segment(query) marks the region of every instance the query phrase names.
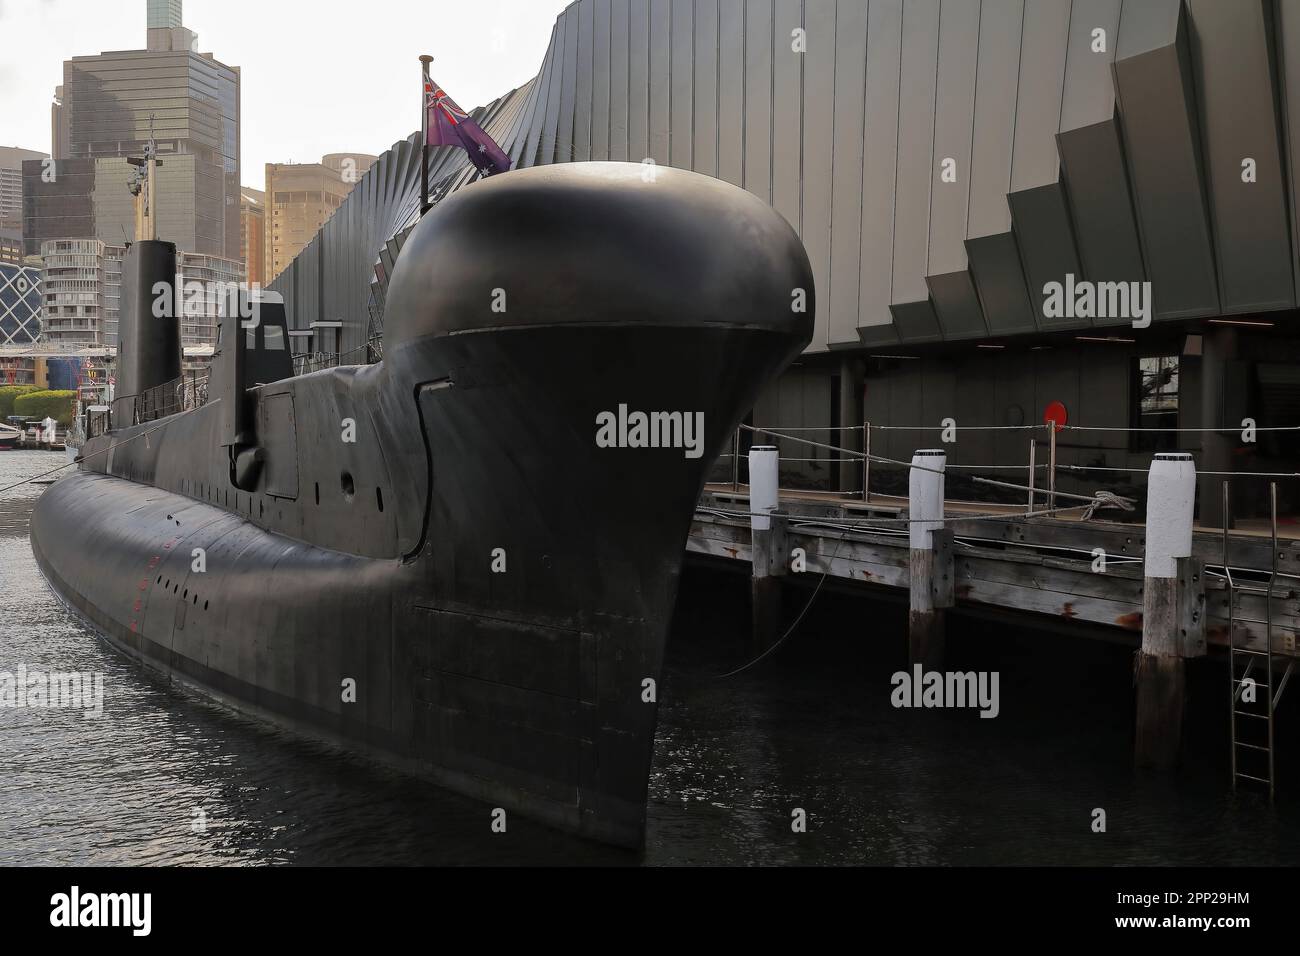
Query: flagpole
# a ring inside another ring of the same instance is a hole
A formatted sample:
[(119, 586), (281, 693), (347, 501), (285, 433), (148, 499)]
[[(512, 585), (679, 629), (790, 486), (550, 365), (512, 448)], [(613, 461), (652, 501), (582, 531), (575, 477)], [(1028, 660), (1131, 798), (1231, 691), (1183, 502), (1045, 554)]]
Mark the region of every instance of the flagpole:
[(421, 128), (421, 216), (430, 209), (428, 180), (429, 170), (428, 145), (428, 100), (426, 91), (430, 80), (429, 66), (434, 57), (427, 55), (421, 55), (419, 59), (422, 65), (421, 100), (422, 123)]

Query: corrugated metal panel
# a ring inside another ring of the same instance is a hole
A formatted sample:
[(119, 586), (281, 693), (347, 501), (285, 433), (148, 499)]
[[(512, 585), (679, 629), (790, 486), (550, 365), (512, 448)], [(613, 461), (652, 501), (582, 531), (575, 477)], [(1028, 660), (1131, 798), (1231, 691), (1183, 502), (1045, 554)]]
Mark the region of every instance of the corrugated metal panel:
[(797, 0), (775, 0), (773, 58), (772, 205), (797, 229), (801, 229), (802, 140), (801, 135), (804, 74), (806, 56), (792, 50), (792, 36), (795, 30), (802, 28), (802, 4)]
[[(942, 10), (938, 55), (932, 196), (930, 205), (927, 273), (942, 274), (962, 270), (966, 265), (964, 244), (971, 177), (971, 156), (978, 47), (970, 41), (979, 34), (980, 5), (976, 3), (944, 3)], [(951, 174), (945, 177), (945, 164)]]
[[(1216, 271), (1204, 194), (1198, 125), (1188, 59), (1185, 22), (1179, 0), (1151, 0), (1144, 4), (1127, 4), (1123, 11), (1115, 72), (1122, 129), (1136, 201), (1141, 241), (1158, 319), (1213, 314), (1219, 311)], [(1137, 55), (1126, 53), (1130, 48), (1144, 51)]]
[[(557, 52), (549, 78), (546, 106), (537, 158), (537, 164), (548, 164), (565, 160), (557, 152), (560, 119), (563, 108), (562, 98), (566, 59), (564, 53), (567, 49), (571, 19), (566, 12), (557, 19), (555, 30), (556, 35), (555, 48)], [(571, 99), (569, 105), (571, 115)]]
[(1033, 188), (1055, 182), (1058, 176), (1059, 163), (1055, 147), (1055, 134), (1059, 131), (1065, 57), (1070, 21), (1070, 0), (1034, 0), (1026, 5), (1022, 31), (1018, 91), (1015, 107), (1015, 131), (1012, 162), (1011, 191)]
[(974, 126), (972, 140), (971, 181), (967, 240), (1008, 232), (1011, 226), (1010, 211), (1004, 197), (1011, 187), (1011, 165), (1019, 75), (1021, 25), (1023, 16), (1023, 0), (984, 0), (981, 6)]
[(558, 58), (555, 51), (560, 48), (562, 34), (559, 20), (553, 28), (551, 40), (541, 73), (534, 83), (536, 90), (533, 110), (529, 120), (529, 126), (525, 148), (518, 162), (519, 166), (528, 167), (536, 164), (540, 149), (541, 135), (551, 90), (551, 79), (558, 67)]
[(969, 265), (980, 299), (985, 319), (993, 335), (1006, 335), (1033, 332), (1036, 327), (1015, 236), (1010, 231), (967, 240), (966, 246)]
[(1057, 182), (1012, 193), (1009, 199), (1018, 246), (1022, 254), (1032, 312), (1040, 328), (1046, 329), (1089, 327), (1092, 323), (1090, 318), (1079, 319), (1071, 317), (1049, 318), (1043, 314), (1044, 290), (1048, 283), (1067, 283), (1067, 275), (1079, 276), (1081, 271), (1074, 243), (1064, 191)]
[(934, 159), (929, 222), (927, 285), (944, 339), (981, 336), (987, 333), (974, 283), (968, 273), (964, 241), (966, 235), (971, 179), (971, 158), (978, 57), (978, 44), (971, 41), (979, 35), (980, 3), (945, 3), (941, 10), (937, 75)]
[(670, 99), (671, 95), (671, 0), (649, 0), (649, 145), (646, 154), (662, 165), (669, 164)]
[[(1205, 144), (1206, 174), (1222, 308), (1230, 313), (1294, 307), (1295, 299), (1291, 269), (1284, 178), (1277, 123), (1278, 107), (1270, 65), (1272, 36), (1266, 24), (1265, 6), (1258, 0), (1227, 5), (1210, 0), (1187, 0), (1197, 25), (1190, 42)], [(1254, 181), (1244, 181), (1243, 162), (1254, 160)]]
[(582, 6), (576, 3), (564, 11), (565, 29), (565, 41), (558, 123), (555, 134), (555, 162), (572, 162), (577, 149), (574, 138), (579, 39)]
[(875, 329), (887, 340), (894, 336), (889, 308), (892, 290), (893, 252), (893, 226), (896, 176), (902, 17), (902, 0), (873, 0), (868, 9), (865, 122), (866, 136), (863, 167), (862, 248), (860, 267), (859, 336), (865, 328)]
[[(781, 39), (774, 35), (772, 0), (748, 0), (745, 6), (744, 123), (744, 169), (743, 184), (747, 190), (770, 203), (772, 199), (772, 177), (771, 160), (774, 129), (773, 116), (773, 45)], [(782, 135), (789, 135), (789, 130), (783, 127)]]
[[(1293, 174), (1300, 145), (1300, 68), (1286, 69), (1300, 54), (1300, 0), (1255, 0), (1230, 6), (1210, 0), (658, 0), (577, 0), (559, 16), (536, 80), (473, 113), (522, 166), (591, 157), (671, 162), (738, 183), (774, 205), (803, 236), (813, 266), (820, 308), (812, 348), (1004, 335), (1087, 325), (1087, 319), (1040, 322), (1041, 286), (1070, 274), (1099, 281), (1152, 281), (1159, 318), (1293, 308), (1300, 263), (1292, 236), (1300, 225)], [(292, 321), (316, 318), (322, 298), (348, 315), (345, 339), (361, 343), (377, 248), (416, 218), (419, 150), (412, 136), (385, 155), (299, 260), (275, 283), (293, 300)], [(472, 180), (464, 152), (443, 147), (430, 156), (435, 199)], [(1241, 182), (1240, 163), (1247, 154), (1258, 163), (1255, 183)], [(941, 181), (943, 159), (954, 159), (956, 182)], [(806, 53), (791, 48), (806, 27)]]
[(926, 274), (931, 188), (935, 174), (933, 147), (940, 10), (939, 0), (913, 0), (904, 4), (903, 21), (898, 142), (898, 165), (894, 219), (892, 309), (901, 336), (914, 340), (937, 340), (940, 336), (937, 320), (929, 304)]
[[(803, 202), (801, 235), (813, 268), (818, 306), (815, 310), (815, 326), (811, 349), (820, 350), (828, 346), (830, 302), (831, 193), (834, 164), (834, 110), (828, 107), (835, 101), (836, 51), (836, 4), (829, 2), (813, 2), (805, 5), (804, 13), (808, 50), (818, 52), (805, 55), (803, 146)], [(848, 160), (852, 163), (857, 157), (849, 155)]]
[(743, 184), (742, 155), (744, 151), (744, 11), (743, 0), (720, 0), (720, 35), (718, 93), (718, 150), (719, 178), (738, 186)]
[(637, 2), (625, 1), (629, 8), (628, 24), (629, 52), (628, 111), (628, 161), (639, 162), (651, 155), (648, 141), (650, 82), (649, 49), (650, 36), (649, 21), (649, 4), (644, 0)]
[(717, 176), (718, 87), (718, 29), (719, 11), (718, 0), (698, 0), (696, 7), (696, 39), (694, 55), (694, 145), (693, 170), (707, 175)]
[(830, 279), (829, 295), (819, 298), (819, 307), (828, 306), (828, 335), (830, 344), (861, 344), (857, 332), (861, 248), (865, 70), (868, 20), (866, 5), (859, 0), (838, 0), (835, 25), (834, 134), (832, 196), (829, 229), (831, 242), (829, 263)]
[(1061, 110), (1060, 131), (1064, 132), (1109, 120), (1114, 112), (1114, 91), (1111, 70), (1116, 48), (1122, 0), (1090, 0), (1076, 3), (1072, 6)]
[(672, 0), (671, 12), (670, 67), (670, 87), (669, 160), (673, 166), (685, 169), (693, 169), (694, 99), (694, 61), (695, 29), (693, 0)]
[(573, 161), (589, 161), (592, 157), (593, 74), (595, 41), (594, 0), (581, 0), (578, 12), (577, 54), (573, 118)]
[[(1082, 274), (1089, 281), (1145, 281), (1145, 276), (1134, 213), (1130, 200), (1128, 178), (1117, 122), (1110, 120), (1060, 133), (1058, 139)], [(1095, 320), (1095, 325), (1122, 324), (1123, 318)]]
[(630, 122), (629, 117), (629, 68), (630, 43), (628, 27), (629, 13), (627, 0), (611, 0), (610, 20), (610, 159), (617, 161), (625, 161), (631, 158), (629, 151)]
[(593, 29), (591, 152), (591, 160), (608, 160), (611, 156), (610, 147), (611, 85), (611, 31), (610, 0), (594, 0)]
[(977, 291), (971, 273), (966, 269), (954, 272), (927, 276), (927, 285), (932, 303), (939, 320), (944, 338), (948, 340), (983, 337), (988, 333)]

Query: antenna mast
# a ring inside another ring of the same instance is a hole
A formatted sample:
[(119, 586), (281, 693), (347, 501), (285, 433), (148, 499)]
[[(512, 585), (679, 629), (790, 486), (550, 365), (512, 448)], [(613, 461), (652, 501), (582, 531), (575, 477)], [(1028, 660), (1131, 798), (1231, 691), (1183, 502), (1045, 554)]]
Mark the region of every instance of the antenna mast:
[(136, 241), (157, 239), (156, 216), (156, 169), (163, 164), (157, 158), (157, 150), (154, 128), (155, 114), (150, 113), (150, 136), (142, 158), (129, 157), (126, 161), (135, 167), (132, 177), (128, 184), (128, 189), (135, 198)]

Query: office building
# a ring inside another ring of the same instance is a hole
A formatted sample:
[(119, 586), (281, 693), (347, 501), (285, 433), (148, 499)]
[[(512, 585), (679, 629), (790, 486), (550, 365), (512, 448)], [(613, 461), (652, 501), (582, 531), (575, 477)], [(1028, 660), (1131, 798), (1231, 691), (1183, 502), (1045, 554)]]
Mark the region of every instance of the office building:
[(265, 285), (265, 192), (244, 186), (241, 192), (241, 247), (247, 283)]
[(265, 205), (266, 213), (265, 281), (272, 281), (297, 255), (330, 218), (378, 158), (372, 155), (355, 153), (337, 153), (324, 156), (319, 164), (267, 164), (265, 174)]
[(51, 111), (56, 160), (52, 176), (31, 160), (23, 164), (25, 248), (30, 255), (51, 239), (92, 238), (114, 245), (134, 239), (134, 216), (126, 184), (132, 171), (125, 157), (140, 156), (153, 135), (159, 151), (157, 227), (159, 238), (175, 242), (180, 250), (233, 259), (240, 258), (239, 71), (196, 49), (195, 35), (180, 25), (180, 2), (148, 0), (147, 49), (75, 57), (64, 63), (64, 76)]
[(23, 211), (23, 174), (22, 165), (24, 161), (34, 161), (39, 162), (47, 158), (47, 154), (32, 150), (15, 147), (0, 147), (0, 229), (14, 229), (21, 230)]

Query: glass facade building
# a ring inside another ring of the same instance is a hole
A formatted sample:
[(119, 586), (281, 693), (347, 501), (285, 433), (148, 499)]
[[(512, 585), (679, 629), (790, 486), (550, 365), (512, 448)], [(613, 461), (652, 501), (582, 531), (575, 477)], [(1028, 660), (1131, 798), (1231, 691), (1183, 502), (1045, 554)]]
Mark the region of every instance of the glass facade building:
[(180, 28), (182, 24), (182, 0), (148, 0), (147, 7), (147, 21), (149, 29), (167, 29)]
[(0, 345), (23, 345), (33, 342), (41, 335), (41, 270), (7, 263), (0, 263)]
[[(188, 251), (233, 258), (239, 257), (239, 76), (236, 70), (191, 51), (134, 51), (76, 58), (65, 63), (64, 106), (68, 113), (70, 151), (73, 159), (100, 159), (141, 156), (153, 130), (161, 163), (158, 185), (158, 235)], [(129, 208), (130, 197), (125, 188), (125, 163), (115, 169), (122, 178), (121, 197)], [(118, 237), (100, 236), (111, 242)]]
[(126, 186), (132, 171), (125, 158), (142, 156), (151, 136), (156, 140), (159, 158), (156, 218), (159, 238), (175, 243), (181, 251), (240, 259), (240, 80), (238, 70), (193, 50), (193, 34), (180, 26), (180, 0), (148, 0), (148, 49), (108, 52), (65, 60), (55, 126), (66, 131), (66, 146), (58, 151), (51, 177), (39, 162), (23, 162), (23, 228), (26, 252), (34, 255), (45, 240), (93, 237), (111, 245), (134, 239), (134, 209)]

